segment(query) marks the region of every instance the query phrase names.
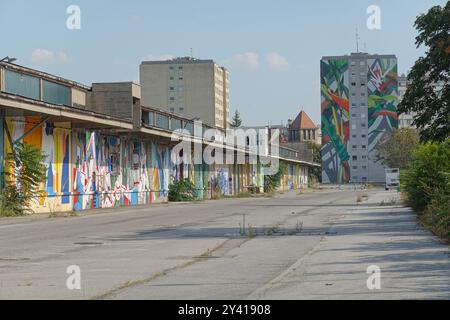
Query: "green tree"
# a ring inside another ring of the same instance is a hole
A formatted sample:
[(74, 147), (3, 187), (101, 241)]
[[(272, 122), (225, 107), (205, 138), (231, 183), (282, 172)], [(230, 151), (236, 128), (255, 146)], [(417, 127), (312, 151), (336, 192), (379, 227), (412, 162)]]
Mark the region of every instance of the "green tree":
[(449, 137), (450, 129), (450, 0), (444, 7), (438, 6), (434, 6), (425, 14), (420, 15), (415, 22), (415, 26), (419, 33), (416, 39), (416, 44), (417, 48), (423, 45), (428, 49), (425, 56), (418, 59), (412, 69), (408, 77), (410, 83), (404, 98), (399, 106), (399, 113), (413, 112), (415, 115), (414, 124), (420, 129), (420, 137), (422, 141), (442, 141)]
[(0, 199), (0, 210), (3, 215), (21, 215), (31, 211), (30, 205), (32, 200), (39, 196), (39, 186), (46, 181), (46, 167), (43, 163), (46, 156), (41, 150), (33, 145), (19, 143), (14, 145), (13, 152), (7, 155), (7, 161), (11, 166), (12, 172), (6, 174), (6, 185), (2, 192)]
[[(319, 164), (323, 163), (322, 162), (321, 151), (321, 145), (313, 141), (309, 141), (308, 143), (308, 147), (312, 150), (313, 154), (313, 162)], [(319, 182), (323, 181), (322, 180), (322, 171), (321, 167), (315, 167), (311, 169), (310, 170), (310, 176), (314, 177)]]
[(231, 127), (235, 128), (239, 128), (242, 124), (242, 120), (240, 116), (240, 114), (238, 110), (236, 110), (234, 115), (232, 119)]
[(378, 152), (376, 161), (380, 161), (382, 164), (391, 168), (395, 168), (406, 169), (411, 165), (414, 155), (413, 153), (419, 142), (419, 136), (416, 130), (411, 128), (403, 128), (396, 130), (379, 141), (376, 147)]

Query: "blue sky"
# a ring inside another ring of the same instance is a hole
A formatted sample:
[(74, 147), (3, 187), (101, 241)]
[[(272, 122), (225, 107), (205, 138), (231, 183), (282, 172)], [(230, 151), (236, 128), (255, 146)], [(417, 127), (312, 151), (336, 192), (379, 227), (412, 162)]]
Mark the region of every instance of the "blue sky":
[[(231, 108), (240, 110), (245, 125), (260, 125), (285, 122), (294, 117), (302, 107), (318, 123), (320, 119), (319, 63), (321, 56), (347, 54), (356, 50), (355, 29), (359, 28), (361, 48), (371, 53), (396, 54), (399, 59), (399, 73), (405, 73), (425, 50), (415, 48), (416, 31), (413, 27), (415, 17), (435, 5), (444, 5), (446, 0), (303, 0), (271, 0), (219, 1), (213, 0), (129, 1), (83, 0), (58, 1), (52, 0), (29, 1), (19, 0), (0, 0), (0, 29), (3, 37), (0, 43), (0, 55), (18, 57), (17, 63), (59, 75), (88, 85), (93, 82), (138, 80), (138, 66), (143, 59), (159, 59), (169, 56), (187, 56), (191, 47), (196, 58), (210, 58), (229, 68), (231, 77)], [(81, 8), (81, 30), (66, 29), (67, 7), (73, 3)], [(381, 10), (381, 30), (369, 30), (366, 26), (368, 15), (366, 11), (369, 5), (378, 5)]]

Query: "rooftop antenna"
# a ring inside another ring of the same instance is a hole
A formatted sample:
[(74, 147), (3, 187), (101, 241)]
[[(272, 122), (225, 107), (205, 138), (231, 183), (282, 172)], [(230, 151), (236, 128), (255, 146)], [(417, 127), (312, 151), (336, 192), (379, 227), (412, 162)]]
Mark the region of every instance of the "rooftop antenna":
[(359, 42), (360, 38), (359, 34), (358, 27), (356, 27), (356, 41), (357, 49), (357, 53), (359, 53)]
[(190, 48), (190, 57), (193, 58), (193, 50), (194, 49)]

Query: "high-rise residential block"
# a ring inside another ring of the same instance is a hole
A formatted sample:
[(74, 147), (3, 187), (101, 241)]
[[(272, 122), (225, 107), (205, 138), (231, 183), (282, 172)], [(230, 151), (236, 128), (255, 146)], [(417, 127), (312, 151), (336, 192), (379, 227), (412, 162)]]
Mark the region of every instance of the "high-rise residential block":
[(227, 129), (230, 119), (229, 84), (229, 73), (225, 68), (218, 65), (212, 60), (200, 60), (188, 57), (183, 57), (165, 61), (143, 61), (140, 67), (140, 81), (142, 89), (142, 106), (153, 107), (188, 117), (200, 119), (207, 125), (223, 129)]
[(398, 82), (397, 59), (395, 55), (372, 55), (365, 53), (352, 53), (351, 55), (323, 57), (321, 61), (321, 97), (322, 131), (322, 167), (324, 183), (383, 183), (385, 179), (385, 168), (377, 159), (377, 143), (387, 134), (398, 128), (398, 117), (397, 113), (398, 97)]

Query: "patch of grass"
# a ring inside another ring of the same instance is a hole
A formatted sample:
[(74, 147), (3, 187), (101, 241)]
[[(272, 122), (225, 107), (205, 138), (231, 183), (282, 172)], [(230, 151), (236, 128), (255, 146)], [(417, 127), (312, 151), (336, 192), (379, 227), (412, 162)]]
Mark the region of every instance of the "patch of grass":
[(255, 231), (249, 223), (248, 227), (247, 236), (248, 239), (253, 239), (256, 235), (256, 229)]
[(450, 196), (447, 194), (439, 194), (433, 196), (431, 201), (423, 213), (420, 217), (421, 223), (439, 237), (448, 241), (450, 241)]

